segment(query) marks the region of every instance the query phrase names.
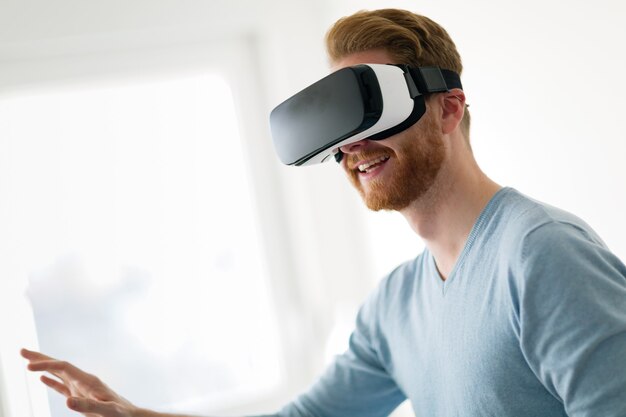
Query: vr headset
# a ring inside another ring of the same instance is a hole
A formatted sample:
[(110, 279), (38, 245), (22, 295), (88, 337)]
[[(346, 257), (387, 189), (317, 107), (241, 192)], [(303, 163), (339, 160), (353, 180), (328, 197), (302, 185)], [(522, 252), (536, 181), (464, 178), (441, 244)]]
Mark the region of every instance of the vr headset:
[(273, 142), (279, 158), (284, 164), (300, 166), (324, 162), (333, 158), (339, 163), (343, 155), (339, 147), (364, 139), (381, 140), (407, 129), (419, 120), (426, 111), (425, 95), (462, 87), (459, 75), (452, 71), (433, 67), (409, 67), (405, 65), (361, 64), (336, 71), (301, 91), (274, 108), (270, 115), (270, 123)]

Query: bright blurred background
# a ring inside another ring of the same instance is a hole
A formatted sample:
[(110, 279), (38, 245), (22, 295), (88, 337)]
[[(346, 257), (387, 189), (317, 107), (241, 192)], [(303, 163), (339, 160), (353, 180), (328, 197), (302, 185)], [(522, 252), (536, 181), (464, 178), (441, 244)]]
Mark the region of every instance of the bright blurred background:
[[(364, 8), (401, 7), (429, 16), (449, 30), (465, 62), (463, 81), (473, 117), (472, 143), (478, 162), (493, 179), (538, 199), (574, 212), (596, 229), (616, 254), (626, 260), (626, 181), (624, 120), (626, 84), (619, 79), (626, 64), (626, 6), (618, 0), (505, 3), (492, 1), (390, 1), (112, 0), (107, 2), (0, 0), (0, 415), (6, 417), (70, 417), (57, 393), (49, 394), (33, 375), (26, 374), (17, 350), (24, 345), (70, 361), (94, 373), (139, 406), (204, 415), (238, 415), (273, 411), (310, 385), (331, 359), (345, 349), (358, 305), (379, 280), (398, 263), (416, 256), (424, 247), (398, 214), (368, 212), (334, 163), (304, 168), (282, 167), (273, 153), (267, 121), (269, 112), (279, 102), (328, 72), (323, 46), (324, 31), (338, 18)], [(407, 403), (394, 412), (396, 417), (413, 415)]]

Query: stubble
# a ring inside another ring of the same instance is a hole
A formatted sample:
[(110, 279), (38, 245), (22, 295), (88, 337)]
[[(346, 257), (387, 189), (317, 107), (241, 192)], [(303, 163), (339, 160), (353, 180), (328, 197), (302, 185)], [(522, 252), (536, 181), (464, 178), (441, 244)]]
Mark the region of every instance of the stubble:
[(365, 159), (371, 159), (386, 153), (391, 159), (387, 162), (392, 164), (393, 171), (383, 178), (372, 178), (365, 187), (361, 182), (357, 172), (353, 171), (348, 172), (348, 176), (369, 209), (374, 211), (387, 210), (401, 211), (414, 202), (422, 198), (433, 186), (444, 162), (445, 156), (445, 148), (441, 131), (434, 118), (430, 112), (426, 112), (418, 124), (399, 134), (407, 135), (396, 153), (389, 148), (386, 152), (380, 149), (366, 154), (350, 154), (350, 162)]

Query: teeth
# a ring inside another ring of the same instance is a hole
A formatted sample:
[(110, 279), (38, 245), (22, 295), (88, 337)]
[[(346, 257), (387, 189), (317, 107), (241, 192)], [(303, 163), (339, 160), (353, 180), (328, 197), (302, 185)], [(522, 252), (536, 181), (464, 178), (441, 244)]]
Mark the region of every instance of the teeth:
[(362, 172), (368, 172), (368, 169), (373, 166), (382, 162), (383, 162), (390, 158), (387, 156), (382, 156), (368, 163), (362, 164), (358, 166), (359, 171)]

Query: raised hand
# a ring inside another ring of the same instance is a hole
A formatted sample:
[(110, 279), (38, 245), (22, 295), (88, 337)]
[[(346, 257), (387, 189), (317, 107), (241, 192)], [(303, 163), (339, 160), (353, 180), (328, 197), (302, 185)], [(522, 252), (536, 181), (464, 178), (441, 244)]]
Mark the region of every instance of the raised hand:
[(139, 415), (139, 409), (113, 391), (96, 376), (87, 373), (67, 362), (54, 359), (38, 352), (21, 349), (21, 355), (29, 361), (27, 368), (31, 371), (39, 371), (48, 372), (59, 379), (54, 379), (44, 374), (40, 378), (43, 383), (66, 397), (68, 408), (81, 413), (88, 417), (133, 417)]

